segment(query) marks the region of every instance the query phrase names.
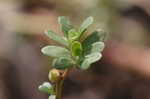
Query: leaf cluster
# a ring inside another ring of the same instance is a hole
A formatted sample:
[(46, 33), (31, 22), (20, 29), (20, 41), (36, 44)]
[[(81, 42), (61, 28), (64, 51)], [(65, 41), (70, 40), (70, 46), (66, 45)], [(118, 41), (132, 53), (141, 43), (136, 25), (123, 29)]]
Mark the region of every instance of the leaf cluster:
[[(51, 85), (50, 83), (46, 82), (39, 86), (39, 90), (46, 93), (50, 95), (49, 98), (50, 99), (56, 99), (57, 96), (58, 98), (57, 86), (59, 82), (60, 74), (61, 73), (57, 70), (68, 70), (68, 69), (73, 67), (78, 68), (84, 70), (88, 69), (91, 65), (101, 59), (102, 55), (101, 53), (103, 50), (105, 46), (104, 41), (106, 33), (105, 32), (100, 30), (96, 30), (89, 35), (84, 39), (81, 40), (82, 36), (84, 35), (87, 30), (89, 26), (93, 24), (93, 17), (90, 17), (86, 18), (78, 29), (74, 28), (74, 27), (68, 19), (67, 17), (61, 16), (58, 19), (58, 21), (61, 27), (61, 29), (64, 34), (63, 36), (60, 36), (56, 33), (51, 30), (47, 30), (45, 33), (49, 38), (61, 44), (63, 46), (49, 45), (48, 45), (42, 48), (41, 51), (43, 54), (49, 56), (53, 58), (53, 60), (52, 65), (54, 69), (51, 70), (49, 74), (49, 78), (52, 83)], [(54, 82), (56, 84), (52, 85)]]
[(76, 67), (84, 70), (89, 68), (91, 65), (93, 63), (101, 59), (102, 55), (101, 53), (103, 50), (105, 45), (104, 44), (105, 35), (106, 35), (104, 31), (98, 30), (95, 31), (89, 35), (83, 40), (81, 40), (81, 38), (87, 30), (89, 26), (94, 22), (93, 17), (89, 17), (85, 19), (79, 28), (80, 29), (75, 29), (74, 27), (68, 19), (68, 18), (64, 16), (60, 16), (58, 19), (58, 21), (61, 27), (61, 29), (64, 34), (63, 36), (60, 36), (56, 33), (51, 30), (46, 31), (45, 34), (51, 39), (59, 43), (64, 46), (64, 47), (52, 45), (49, 45), (41, 49), (42, 53), (46, 55), (54, 58), (52, 66), (57, 69), (61, 69), (62, 70), (70, 68), (74, 66)]

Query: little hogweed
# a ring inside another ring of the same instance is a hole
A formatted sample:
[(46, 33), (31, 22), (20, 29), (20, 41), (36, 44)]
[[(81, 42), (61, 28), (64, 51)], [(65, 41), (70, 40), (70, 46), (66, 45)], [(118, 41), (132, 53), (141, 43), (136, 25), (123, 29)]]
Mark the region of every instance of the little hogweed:
[[(39, 90), (48, 94), (49, 94), (49, 99), (61, 99), (62, 89), (63, 83), (70, 70), (74, 69), (75, 68), (83, 70), (87, 70), (91, 65), (101, 59), (102, 55), (101, 52), (103, 51), (105, 44), (104, 46), (104, 41), (106, 34), (104, 31), (100, 30), (96, 30), (87, 36), (85, 38), (84, 34), (87, 32), (87, 28), (93, 23), (93, 17), (89, 17), (86, 19), (84, 21), (78, 29), (75, 29), (74, 27), (66, 17), (62, 16), (61, 15), (58, 19), (59, 24), (61, 25), (61, 29), (64, 34), (63, 36), (60, 36), (56, 33), (51, 30), (47, 30), (45, 33), (49, 38), (59, 43), (63, 46), (52, 45), (48, 45), (43, 48), (42, 48), (41, 52), (45, 55), (52, 57), (53, 59), (52, 65), (53, 69), (50, 70), (48, 77), (50, 81), (51, 82), (45, 82), (41, 85), (39, 86)], [(83, 38), (84, 36), (84, 40)]]

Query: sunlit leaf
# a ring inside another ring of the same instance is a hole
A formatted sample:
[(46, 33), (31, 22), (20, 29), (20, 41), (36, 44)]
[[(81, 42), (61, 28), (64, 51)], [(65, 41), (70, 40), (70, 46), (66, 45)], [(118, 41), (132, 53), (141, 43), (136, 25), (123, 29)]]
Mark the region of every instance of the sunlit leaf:
[(93, 44), (97, 42), (103, 42), (105, 38), (105, 32), (97, 30), (98, 31), (96, 31), (91, 34), (82, 42), (83, 46), (84, 54), (87, 55), (85, 54), (90, 54), (91, 53), (92, 45)]
[(80, 68), (84, 70), (88, 69), (91, 65), (91, 64), (96, 62), (101, 59), (102, 55), (100, 53), (96, 52), (97, 53), (92, 53), (86, 56), (85, 57), (85, 58), (81, 65), (80, 64)]
[(66, 46), (68, 46), (68, 44), (67, 40), (66, 40), (62, 37), (53, 32), (54, 31), (49, 30), (44, 33), (51, 39), (58, 42), (58, 43), (62, 44)]
[(103, 42), (95, 42), (97, 43), (93, 43), (92, 46), (91, 53), (98, 52), (102, 52), (105, 46)]
[(69, 50), (68, 50), (65, 48), (57, 46), (47, 46), (43, 48), (41, 49), (43, 50), (41, 50), (43, 54), (48, 55), (46, 56), (57, 57), (63, 57), (61, 56), (66, 57), (70, 57), (70, 53)]
[(93, 21), (93, 17), (88, 17), (88, 18), (84, 20), (84, 21), (80, 27), (79, 31), (81, 32), (79, 33), (82, 33), (86, 31), (88, 27), (92, 24), (94, 20)]
[(61, 28), (67, 38), (68, 34), (69, 30), (71, 30), (73, 27), (70, 22), (68, 18), (67, 20), (67, 17), (63, 16), (59, 16), (61, 17), (58, 17), (58, 21), (60, 25), (61, 23)]

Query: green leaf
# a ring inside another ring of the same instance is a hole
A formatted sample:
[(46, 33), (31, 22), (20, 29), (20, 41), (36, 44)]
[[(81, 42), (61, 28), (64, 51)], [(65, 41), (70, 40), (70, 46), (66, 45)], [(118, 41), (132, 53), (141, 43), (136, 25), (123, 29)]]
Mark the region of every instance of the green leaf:
[(93, 21), (93, 17), (88, 17), (88, 18), (84, 20), (84, 21), (80, 27), (79, 31), (81, 32), (79, 33), (82, 33), (86, 31), (88, 27), (92, 24), (94, 20)]
[(56, 95), (50, 95), (48, 99), (56, 99)]
[(42, 92), (46, 93), (51, 94), (54, 92), (53, 87), (49, 82), (45, 82), (41, 85), (40, 85), (38, 89)]
[(88, 54), (90, 54), (91, 53), (92, 45), (93, 44), (97, 42), (103, 42), (105, 38), (105, 35), (106, 33), (102, 31), (96, 30), (98, 31), (96, 31), (91, 34), (82, 42), (83, 46), (83, 50), (85, 51), (83, 51), (85, 55)]
[(54, 59), (53, 62), (52, 66), (57, 69), (66, 69), (72, 67), (74, 63), (72, 59), (71, 58), (63, 57), (59, 57), (61, 58)]
[(67, 18), (68, 17), (63, 16), (59, 16), (61, 17), (58, 17), (58, 21), (60, 25), (61, 23), (61, 28), (67, 38), (69, 30), (73, 29), (73, 27), (70, 22)]
[(86, 56), (85, 57), (85, 58), (81, 65), (80, 66), (81, 69), (85, 70), (89, 68), (91, 64), (96, 62), (96, 61), (100, 60), (102, 56), (101, 53), (95, 52), (97, 53), (92, 53)]
[(75, 29), (71, 29), (70, 31), (69, 29), (68, 35), (68, 39), (72, 41), (73, 41), (79, 38), (80, 33), (78, 33)]
[(102, 52), (105, 46), (103, 42), (97, 42), (93, 44), (92, 45), (91, 53), (98, 52)]
[(66, 40), (62, 37), (53, 32), (54, 31), (49, 30), (44, 33), (51, 39), (58, 42), (58, 43), (62, 44), (66, 46), (68, 46), (68, 44), (67, 40)]
[(81, 55), (83, 50), (82, 47), (81, 43), (77, 41), (74, 41), (71, 46), (71, 51), (73, 56), (80, 56)]
[(55, 57), (64, 57), (62, 56), (66, 57), (70, 57), (70, 53), (69, 50), (68, 50), (65, 48), (57, 46), (47, 46), (43, 48), (42, 48), (41, 52), (46, 55), (48, 56)]

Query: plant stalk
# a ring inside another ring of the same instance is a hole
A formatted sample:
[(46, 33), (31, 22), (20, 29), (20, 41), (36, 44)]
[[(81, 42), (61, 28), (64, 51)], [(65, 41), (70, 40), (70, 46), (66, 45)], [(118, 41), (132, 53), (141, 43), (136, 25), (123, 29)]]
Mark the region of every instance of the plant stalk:
[(62, 93), (64, 81), (66, 78), (69, 72), (69, 69), (66, 69), (62, 75), (60, 79), (56, 84), (56, 99), (62, 99)]

